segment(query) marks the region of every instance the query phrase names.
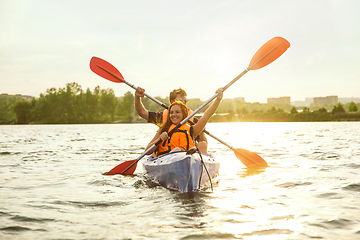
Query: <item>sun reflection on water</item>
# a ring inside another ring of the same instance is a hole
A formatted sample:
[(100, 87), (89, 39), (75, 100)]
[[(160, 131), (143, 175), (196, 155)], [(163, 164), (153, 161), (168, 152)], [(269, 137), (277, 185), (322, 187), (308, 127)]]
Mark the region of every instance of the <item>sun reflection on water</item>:
[(216, 209), (221, 209), (221, 213), (214, 213), (213, 216), (218, 221), (215, 225), (217, 230), (224, 233), (232, 234), (239, 237), (251, 237), (251, 239), (288, 239), (289, 235), (295, 235), (300, 232), (304, 231), (303, 223), (304, 219), (301, 213), (291, 214), (291, 212), (296, 212), (285, 208), (279, 203), (279, 207), (275, 206), (267, 200), (269, 197), (271, 190), (267, 189), (257, 189), (255, 192), (253, 188), (246, 187), (246, 183), (242, 181), (242, 186), (236, 186), (240, 189), (242, 189), (241, 192), (232, 191), (230, 186), (230, 190), (222, 189), (216, 192), (216, 198), (213, 198), (209, 204)]
[[(220, 170), (229, 175), (235, 174), (239, 177), (232, 179), (226, 179), (226, 186), (220, 182), (214, 193), (216, 195), (209, 203), (214, 209), (218, 209), (219, 213), (215, 210), (211, 213), (216, 221), (213, 226), (219, 232), (230, 234), (240, 238), (263, 239), (289, 239), (289, 236), (296, 237), (299, 233), (310, 230), (304, 230), (304, 222), (307, 218), (297, 208), (286, 206), (287, 196), (287, 189), (279, 186), (285, 183), (293, 181), (293, 177), (292, 172), (271, 163), (271, 158), (268, 160), (263, 156), (266, 161), (270, 162), (269, 167), (260, 169), (247, 169), (236, 157), (230, 149), (222, 151), (219, 158), (222, 165)], [(273, 123), (269, 124), (257, 123), (228, 123), (226, 124), (216, 123), (213, 132), (222, 138), (227, 140), (230, 145), (256, 152), (261, 156), (264, 149), (267, 149), (267, 154), (276, 152), (287, 140), (285, 136), (291, 129), (290, 125)], [(216, 147), (221, 148), (219, 144), (215, 142), (210, 142), (210, 144), (216, 144)], [(281, 170), (281, 178), (278, 177)], [(309, 235), (316, 235), (316, 232)]]

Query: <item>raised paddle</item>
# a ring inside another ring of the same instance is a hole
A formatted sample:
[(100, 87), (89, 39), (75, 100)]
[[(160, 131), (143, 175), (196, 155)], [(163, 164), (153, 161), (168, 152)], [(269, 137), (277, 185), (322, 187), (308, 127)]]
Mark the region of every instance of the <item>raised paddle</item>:
[[(223, 88), (224, 91), (249, 71), (259, 69), (267, 65), (275, 60), (285, 52), (290, 45), (290, 44), (286, 39), (279, 37), (275, 37), (263, 45), (255, 54), (251, 60), (249, 65), (247, 69), (246, 69)], [(108, 175), (115, 174), (133, 174), (137, 162), (150, 152), (161, 143), (161, 139), (141, 155), (137, 159), (128, 161), (118, 165), (107, 173)], [(126, 82), (123, 78), (120, 72), (116, 69), (117, 74), (110, 72), (106, 70), (107, 65), (102, 67), (98, 67), (98, 69), (102, 69), (107, 75), (103, 76), (107, 79), (115, 82)], [(255, 162), (251, 159), (258, 156), (257, 154), (251, 152), (244, 149), (236, 149), (232, 148), (237, 156), (245, 159), (257, 164), (257, 168), (260, 165)], [(179, 124), (179, 127), (187, 121), (218, 95), (216, 94), (203, 104)], [(93, 66), (90, 62), (90, 68), (96, 73), (96, 67), (93, 61)], [(110, 63), (106, 63), (108, 64), (114, 68)], [(177, 129), (176, 126), (173, 130)], [(114, 81), (114, 78), (118, 80)], [(128, 84), (130, 86), (134, 85)], [(264, 161), (266, 165), (268, 164)]]
[[(128, 82), (124, 79), (122, 74), (120, 73), (118, 69), (108, 62), (100, 58), (96, 57), (92, 57), (90, 63), (90, 68), (93, 72), (102, 77), (113, 82), (120, 83), (124, 83), (136, 90), (137, 88), (136, 86)], [(149, 98), (153, 101), (165, 108), (168, 108), (165, 104), (145, 93), (145, 96)]]
[[(90, 69), (100, 76), (111, 81), (121, 83), (125, 83), (129, 86), (136, 90), (136, 86), (128, 82), (124, 79), (122, 74), (112, 65), (106, 61), (97, 57), (93, 57), (90, 62)], [(266, 161), (260, 156), (255, 153), (249, 151), (244, 149), (238, 148), (234, 148), (225, 142), (213, 135), (211, 133), (204, 129), (203, 132), (217, 140), (221, 143), (233, 150), (236, 156), (243, 164), (249, 168), (262, 167), (266, 167), (267, 165)], [(145, 93), (145, 96), (149, 98), (163, 107), (167, 109), (169, 107), (165, 104)], [(192, 125), (196, 124), (190, 120), (189, 121)]]
[[(275, 37), (263, 45), (255, 54), (251, 60), (248, 68), (240, 74), (233, 80), (229, 84), (224, 87), (224, 91), (225, 90), (236, 81), (246, 73), (250, 70), (254, 70), (262, 68), (270, 63), (275, 60), (285, 52), (290, 45), (288, 41), (283, 38), (279, 37)], [(100, 76), (111, 81), (116, 82), (123, 82), (135, 89), (138, 88), (133, 85), (125, 81), (122, 75), (114, 66), (102, 59), (95, 57), (91, 58), (90, 66), (91, 70)], [(255, 167), (266, 167), (267, 165), (266, 161), (257, 154), (247, 150), (239, 148), (234, 148), (228, 144), (204, 130), (205, 133), (222, 143), (228, 147), (233, 150), (238, 159), (242, 161), (243, 164), (250, 168)], [(156, 99), (150, 96), (145, 93), (145, 97), (146, 96), (165, 108), (167, 108), (167, 106)]]

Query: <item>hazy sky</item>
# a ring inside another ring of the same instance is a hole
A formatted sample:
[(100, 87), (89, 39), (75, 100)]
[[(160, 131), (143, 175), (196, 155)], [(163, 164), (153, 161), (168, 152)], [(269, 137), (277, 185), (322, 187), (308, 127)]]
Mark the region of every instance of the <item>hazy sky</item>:
[(256, 51), (268, 40), (276, 36), (284, 37), (291, 43), (290, 47), (279, 59), (262, 69), (250, 71), (224, 93), (224, 98), (244, 97), (247, 102), (265, 102), (268, 97), (290, 96), (292, 101), (303, 100), (307, 97), (337, 95), (341, 97), (360, 97), (360, 0), (301, 0), (297, 1), (279, 0), (208, 0), (204, 1), (172, 0), (99, 0), (0, 0), (0, 93), (32, 95), (37, 97), (51, 87), (62, 88), (69, 82), (78, 82), (85, 91), (88, 87), (92, 90), (98, 85), (102, 88), (114, 88), (117, 97), (128, 91), (135, 92), (125, 84), (117, 84), (106, 80), (94, 74), (89, 68), (89, 62), (92, 56), (103, 58), (118, 68), (128, 82), (144, 88), (149, 95), (166, 97), (173, 88), (183, 87), (187, 92), (189, 98), (209, 99), (217, 88), (224, 86), (245, 69)]

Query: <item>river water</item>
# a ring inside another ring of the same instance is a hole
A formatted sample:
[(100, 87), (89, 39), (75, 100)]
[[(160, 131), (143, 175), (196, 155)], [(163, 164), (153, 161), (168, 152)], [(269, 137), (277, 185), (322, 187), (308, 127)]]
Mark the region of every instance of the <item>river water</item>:
[(171, 191), (147, 182), (140, 163), (135, 176), (106, 176), (102, 174), (124, 161), (138, 158), (156, 131), (156, 126), (149, 124), (69, 125), (0, 125), (0, 239), (277, 239), (360, 239), (360, 122), (328, 122), (324, 123), (209, 123), (206, 130), (231, 145), (256, 152), (268, 162), (268, 168), (249, 171), (226, 146), (209, 137), (209, 150), (221, 163), (220, 180), (213, 190), (190, 196)]

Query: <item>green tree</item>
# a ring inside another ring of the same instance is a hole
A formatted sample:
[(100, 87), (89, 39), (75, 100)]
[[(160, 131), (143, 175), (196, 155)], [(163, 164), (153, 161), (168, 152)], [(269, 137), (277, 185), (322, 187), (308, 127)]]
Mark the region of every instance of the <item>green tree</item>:
[(57, 90), (54, 88), (48, 89), (45, 94), (41, 94), (35, 105), (34, 115), (35, 115), (38, 122), (47, 123), (96, 123), (110, 121), (114, 119), (117, 102), (113, 89), (102, 90), (98, 85), (92, 93), (89, 88), (84, 93), (79, 84), (74, 82), (72, 83), (68, 83), (65, 88), (60, 88)]
[(308, 107), (304, 107), (303, 110), (303, 112), (310, 112), (310, 109)]
[(100, 88), (101, 87), (97, 86), (92, 93), (89, 88), (87, 90), (84, 97), (85, 99), (85, 107), (84, 111), (85, 117), (85, 122), (88, 123), (93, 123), (99, 121), (99, 116), (100, 116), (99, 112), (100, 92)]
[(70, 123), (77, 123), (81, 122), (82, 117), (83, 113), (83, 106), (81, 103), (82, 92), (83, 93), (81, 86), (77, 83), (73, 82), (71, 83), (66, 84), (66, 88), (60, 89), (59, 88), (59, 93), (58, 97), (62, 104), (59, 108), (60, 110), (57, 117), (59, 119), (61, 119), (61, 122)]
[(51, 89), (47, 89), (46, 93), (41, 93), (40, 96), (35, 105), (35, 120), (41, 123), (54, 123), (53, 115), (53, 111), (55, 111), (56, 105), (56, 89), (54, 88), (49, 88)]
[(358, 106), (352, 101), (349, 106), (349, 112), (357, 112), (358, 110)]
[(269, 113), (276, 114), (277, 112), (276, 108), (274, 106), (269, 110), (268, 111)]
[(324, 107), (319, 108), (316, 112), (323, 113), (327, 113), (327, 109)]
[(115, 95), (113, 89), (107, 88), (109, 89), (105, 89), (101, 90), (100, 101), (100, 112), (103, 117), (104, 117), (105, 121), (108, 121), (108, 117), (109, 119), (110, 117), (111, 121), (114, 121), (114, 116), (116, 108), (117, 103)]
[(20, 100), (16, 102), (14, 106), (14, 111), (16, 115), (17, 121), (17, 123), (30, 123), (31, 111), (33, 107), (32, 104), (28, 101), (24, 100)]
[(38, 100), (35, 105), (35, 111), (36, 119), (41, 122), (46, 123), (76, 123), (80, 122), (83, 114), (83, 104), (81, 104), (82, 92), (81, 86), (77, 83), (73, 82), (74, 83), (68, 83), (65, 88), (60, 88), (57, 90), (53, 88), (48, 89), (45, 94), (40, 94), (40, 98)]
[(126, 122), (133, 122), (133, 121), (135, 118), (134, 98), (134, 95), (129, 91), (127, 92), (126, 92), (122, 98), (121, 98), (119, 106), (119, 113)]
[(345, 113), (345, 110), (342, 104), (340, 103), (339, 103), (335, 106), (334, 107), (332, 111), (333, 116), (334, 115), (336, 114)]
[(293, 114), (294, 114), (298, 113), (297, 109), (294, 107), (292, 108), (290, 113)]
[(16, 122), (16, 115), (13, 110), (16, 99), (15, 97), (1, 96), (0, 97), (0, 123), (7, 123)]

